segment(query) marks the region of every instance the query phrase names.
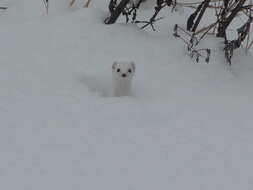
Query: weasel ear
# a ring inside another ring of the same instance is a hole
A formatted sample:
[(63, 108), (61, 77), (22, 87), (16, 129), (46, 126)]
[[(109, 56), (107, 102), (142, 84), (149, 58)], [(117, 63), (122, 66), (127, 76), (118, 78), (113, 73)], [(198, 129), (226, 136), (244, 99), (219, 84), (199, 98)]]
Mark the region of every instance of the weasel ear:
[(131, 62), (133, 70), (134, 72), (136, 68), (135, 66), (135, 63), (133, 62)]
[(116, 68), (117, 62), (113, 62), (112, 69), (115, 70)]

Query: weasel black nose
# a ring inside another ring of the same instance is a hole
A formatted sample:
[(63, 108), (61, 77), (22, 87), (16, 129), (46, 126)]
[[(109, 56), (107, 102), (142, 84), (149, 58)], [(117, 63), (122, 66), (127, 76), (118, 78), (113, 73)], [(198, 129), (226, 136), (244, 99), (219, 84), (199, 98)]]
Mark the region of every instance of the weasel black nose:
[(125, 72), (123, 75), (122, 73), (122, 77), (125, 78), (126, 76)]

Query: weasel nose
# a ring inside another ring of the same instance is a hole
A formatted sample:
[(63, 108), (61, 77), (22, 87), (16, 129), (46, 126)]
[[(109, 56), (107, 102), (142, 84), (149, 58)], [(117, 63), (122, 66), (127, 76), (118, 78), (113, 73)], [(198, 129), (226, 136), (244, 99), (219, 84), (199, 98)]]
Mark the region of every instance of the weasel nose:
[(126, 76), (125, 72), (123, 75), (122, 73), (122, 77), (125, 78)]

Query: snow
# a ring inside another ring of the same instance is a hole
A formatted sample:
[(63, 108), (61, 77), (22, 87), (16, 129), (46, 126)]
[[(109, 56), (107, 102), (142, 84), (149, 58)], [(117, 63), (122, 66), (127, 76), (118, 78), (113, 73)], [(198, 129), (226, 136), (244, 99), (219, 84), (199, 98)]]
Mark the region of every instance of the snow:
[[(103, 20), (107, 15), (107, 2), (95, 0), (91, 1), (91, 7), (87, 9), (81, 8), (83, 1), (77, 1), (73, 8), (68, 8), (68, 0), (54, 0), (50, 5), (49, 15), (47, 17), (42, 2), (31, 0), (13, 0), (5, 3), (10, 8), (0, 15), (1, 28), (0, 33), (0, 183), (0, 190), (77, 190), (81, 189), (96, 190), (106, 189), (115, 190), (151, 190), (155, 189), (188, 190), (251, 190), (253, 186), (253, 152), (252, 148), (253, 136), (252, 97), (253, 93), (252, 80), (252, 53), (245, 54), (243, 49), (237, 51), (234, 56), (232, 67), (228, 67), (223, 56), (221, 42), (211, 36), (201, 45), (211, 47), (212, 55), (210, 63), (206, 65), (203, 61), (197, 64), (186, 55), (184, 44), (171, 35), (175, 22), (184, 26), (187, 9), (179, 13), (162, 12), (165, 18), (155, 25), (159, 29), (156, 33), (150, 30), (144, 31), (131, 24), (118, 23), (114, 25), (104, 25)], [(134, 79), (134, 97), (111, 97), (111, 68), (113, 61), (136, 61), (136, 75)], [(148, 9), (143, 11), (143, 16), (153, 11)]]

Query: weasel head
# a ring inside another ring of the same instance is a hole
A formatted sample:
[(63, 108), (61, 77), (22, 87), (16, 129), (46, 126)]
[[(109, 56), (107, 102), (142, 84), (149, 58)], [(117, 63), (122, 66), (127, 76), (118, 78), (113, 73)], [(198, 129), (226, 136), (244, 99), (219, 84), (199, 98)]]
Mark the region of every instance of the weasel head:
[(132, 79), (133, 75), (134, 77), (135, 69), (135, 63), (133, 62), (114, 62), (112, 66), (112, 72), (114, 77), (120, 80), (127, 80)]

